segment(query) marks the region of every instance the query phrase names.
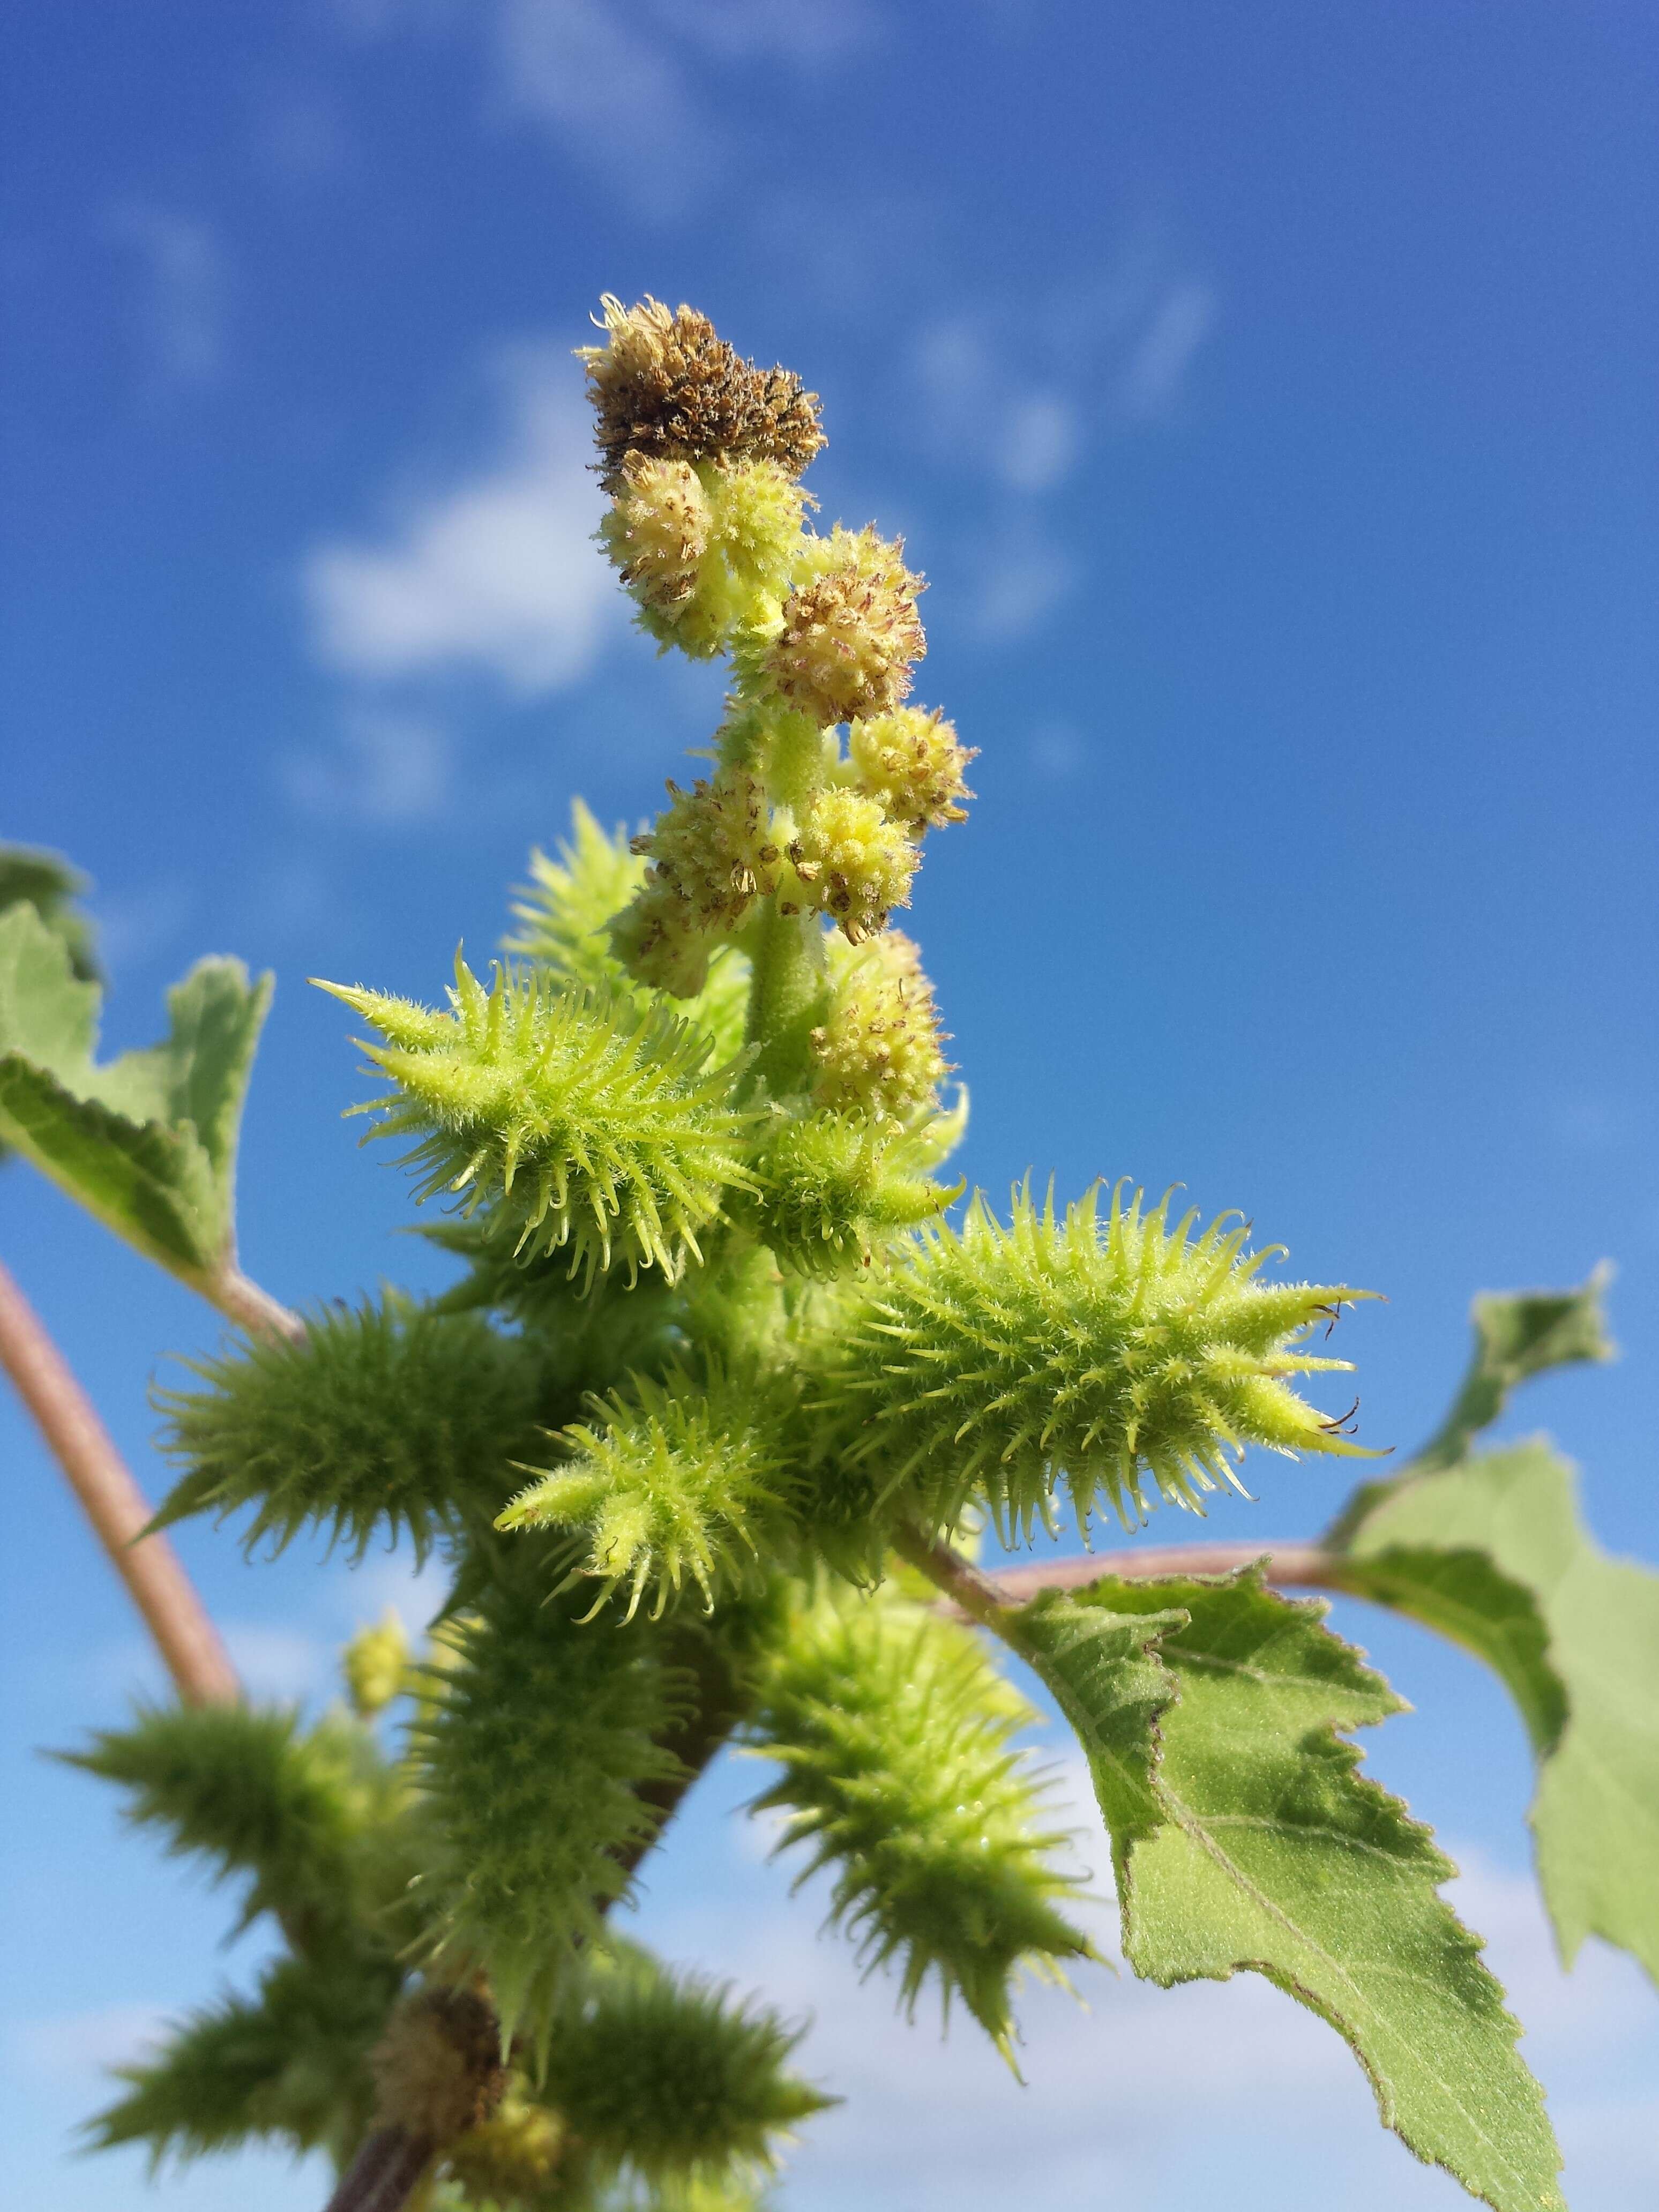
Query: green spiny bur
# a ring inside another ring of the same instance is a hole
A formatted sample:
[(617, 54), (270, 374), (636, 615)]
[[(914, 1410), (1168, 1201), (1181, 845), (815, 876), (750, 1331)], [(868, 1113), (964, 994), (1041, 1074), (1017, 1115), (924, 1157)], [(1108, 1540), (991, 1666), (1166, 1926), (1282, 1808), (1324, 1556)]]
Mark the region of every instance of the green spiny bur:
[(670, 1972), (628, 1946), (619, 1953), (599, 1951), (572, 1980), (554, 2015), (539, 2089), (585, 2146), (651, 2185), (763, 2172), (774, 2165), (781, 2142), (796, 2124), (833, 2103), (787, 2069), (802, 2033), (757, 2003), (733, 2002), (729, 1990), (698, 1975)]
[[(453, 1195), (467, 1212), (488, 1204), (514, 1227), (520, 1253), (568, 1252), (571, 1273), (587, 1279), (617, 1262), (631, 1271), (656, 1265), (671, 1279), (701, 1252), (697, 1239), (719, 1217), (726, 1189), (753, 1182), (740, 1152), (746, 1119), (731, 1102), (737, 1066), (709, 1066), (710, 1039), (663, 1008), (596, 991), (568, 994), (534, 973), (500, 968), (487, 992), (458, 957), (451, 1012), (435, 1041), (366, 1048), (374, 1066), (398, 1086), (393, 1097), (361, 1108), (380, 1117), (374, 1134), (416, 1139), (407, 1161), (423, 1172), (417, 1196)], [(325, 985), (378, 1028), (385, 1008), (379, 994)], [(400, 1011), (392, 1034), (410, 1028)]]
[(1020, 1190), (1006, 1230), (976, 1197), (960, 1232), (943, 1226), (927, 1234), (906, 1264), (877, 1282), (836, 1356), (833, 1377), (844, 1420), (847, 1457), (878, 1469), (881, 1482), (935, 1528), (952, 1528), (971, 1501), (984, 1502), (1006, 1540), (1054, 1528), (1053, 1493), (1063, 1485), (1085, 1535), (1097, 1499), (1107, 1498), (1127, 1523), (1148, 1511), (1147, 1478), (1164, 1497), (1188, 1508), (1222, 1482), (1237, 1484), (1231, 1462), (1250, 1443), (1287, 1453), (1356, 1454), (1340, 1422), (1324, 1418), (1289, 1388), (1288, 1376), (1348, 1365), (1294, 1348), (1309, 1330), (1361, 1294), (1343, 1286), (1261, 1284), (1255, 1275), (1267, 1255), (1245, 1253), (1246, 1231), (1218, 1222), (1195, 1235), (1195, 1213), (1170, 1226), (1167, 1200), (1148, 1212), (1119, 1189), (1103, 1224), (1094, 1190), (1059, 1217)]
[(550, 1527), (573, 1530), (586, 1548), (576, 1571), (601, 1583), (595, 1612), (615, 1590), (626, 1589), (629, 1619), (647, 1595), (656, 1615), (690, 1587), (711, 1607), (716, 1596), (756, 1577), (792, 1534), (796, 1479), (787, 1452), (787, 1379), (781, 1389), (750, 1367), (730, 1373), (716, 1363), (700, 1376), (681, 1364), (657, 1382), (641, 1377), (595, 1405), (589, 1418), (560, 1434), (568, 1458), (519, 1494), (496, 1520), (501, 1529)]
[(1079, 1888), (1053, 1862), (1066, 1837), (1042, 1827), (1044, 1788), (1012, 1741), (1035, 1717), (1024, 1698), (995, 1672), (970, 1632), (889, 1597), (827, 1596), (802, 1611), (767, 1678), (750, 1742), (782, 1767), (782, 1775), (754, 1804), (786, 1815), (781, 1850), (799, 1842), (812, 1854), (801, 1881), (824, 1867), (834, 1869), (830, 1917), (854, 1937), (867, 1966), (897, 1966), (902, 2001), (911, 2010), (929, 1981), (964, 2004), (1007, 2056), (1012, 2051), (1011, 1987), (1021, 1966), (1053, 1972), (1060, 1960), (1092, 1956), (1091, 1942), (1065, 1916)]
[(759, 1190), (736, 1208), (738, 1216), (793, 1272), (823, 1277), (854, 1273), (907, 1231), (935, 1220), (961, 1188), (947, 1189), (931, 1181), (925, 1171), (933, 1160), (926, 1141), (895, 1121), (822, 1111), (802, 1115), (778, 1115), (766, 1129), (755, 1164)]
[[(386, 1894), (379, 1873), (397, 1852), (404, 1793), (400, 1780), (362, 1727), (337, 1712), (306, 1730), (292, 1710), (239, 1706), (143, 1707), (127, 1729), (100, 1732), (86, 1750), (61, 1755), (66, 1762), (117, 1784), (129, 1793), (128, 1817), (136, 1824), (162, 1832), (171, 1853), (204, 1858), (216, 1879), (248, 1879), (242, 1926), (267, 1911), (281, 1922), (291, 1942), (307, 1951), (340, 1951)], [(390, 1876), (393, 1893), (408, 1870)]]
[(322, 2148), (343, 2162), (368, 2123), (374, 2094), (367, 2061), (401, 1976), (395, 1966), (369, 1969), (359, 1955), (319, 1962), (279, 1958), (265, 1969), (253, 1997), (227, 1996), (173, 2023), (167, 2046), (154, 2057), (115, 2070), (126, 2092), (86, 2125), (89, 2145), (101, 2149), (142, 2143), (150, 2151), (152, 2172), (170, 2157), (180, 2164), (271, 2137), (298, 2152)]
[(316, 1523), (360, 1553), (375, 1534), (410, 1534), (420, 1553), (471, 1501), (490, 1511), (512, 1488), (512, 1461), (532, 1443), (541, 1393), (540, 1364), (533, 1346), (495, 1330), (480, 1315), (441, 1315), (396, 1295), (356, 1309), (326, 1309), (309, 1318), (301, 1337), (256, 1337), (219, 1358), (187, 1363), (204, 1388), (157, 1393), (167, 1421), (163, 1448), (185, 1471), (156, 1518), (165, 1527), (196, 1512), (254, 1509), (245, 1538), (250, 1548), (267, 1538), (280, 1550), (303, 1528)]
[(489, 1976), (507, 2037), (522, 2022), (540, 2033), (562, 1966), (578, 1943), (597, 1935), (604, 1913), (627, 1890), (630, 1862), (655, 1836), (660, 1818), (639, 1792), (680, 1778), (681, 1763), (659, 1741), (678, 1718), (685, 1685), (646, 1626), (580, 1627), (542, 1591), (494, 1589), (464, 1625), (459, 1661), (434, 1682), (431, 1711), (416, 1728), (416, 1749), (437, 1835), (435, 1861), (424, 1885), (435, 1929), (431, 1951), (453, 1972), (481, 1966)]

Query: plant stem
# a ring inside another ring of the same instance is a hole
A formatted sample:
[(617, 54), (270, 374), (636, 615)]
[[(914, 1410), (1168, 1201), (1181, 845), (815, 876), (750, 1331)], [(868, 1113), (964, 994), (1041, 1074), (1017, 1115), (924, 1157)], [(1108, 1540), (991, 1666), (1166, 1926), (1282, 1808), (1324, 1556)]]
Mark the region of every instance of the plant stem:
[(331, 2195), (325, 2212), (398, 2212), (422, 2180), (433, 2155), (432, 2140), (395, 2125), (377, 2129), (366, 2137)]
[(773, 899), (765, 900), (749, 939), (752, 968), (745, 1039), (762, 1047), (754, 1068), (774, 1097), (804, 1087), (810, 1065), (810, 1031), (823, 1017), (825, 972), (820, 927), (815, 915), (782, 915)]
[(250, 1335), (278, 1336), (298, 1341), (306, 1333), (303, 1319), (240, 1272), (234, 1261), (225, 1264), (198, 1285), (212, 1304)]
[(0, 1360), (83, 1506), (94, 1528), (149, 1630), (182, 1699), (195, 1705), (234, 1702), (240, 1694), (237, 1677), (216, 1629), (165, 1535), (138, 1538), (151, 1517), (150, 1508), (84, 1391), (9, 1273), (0, 1265)]
[(1267, 1583), (1279, 1587), (1343, 1588), (1341, 1559), (1316, 1544), (1268, 1540), (1248, 1543), (1213, 1541), (1121, 1551), (999, 1571), (988, 1585), (1006, 1604), (1022, 1604), (1045, 1591), (1079, 1588), (1107, 1577), (1136, 1580), (1193, 1576), (1221, 1576), (1266, 1559)]
[[(639, 1796), (660, 1815), (657, 1830), (619, 1856), (625, 1872), (630, 1875), (659, 1838), (680, 1803), (752, 1705), (739, 1672), (707, 1638), (696, 1632), (687, 1638), (684, 1660), (697, 1686), (695, 1711), (665, 1742), (682, 1761), (682, 1771), (668, 1779), (641, 1788)], [(364, 2139), (328, 2203), (325, 2212), (400, 2212), (421, 2182), (434, 2155), (432, 2140), (395, 2125), (377, 2129)], [(608, 1896), (594, 1900), (603, 1915), (611, 1901)]]
[(929, 1577), (963, 1615), (1000, 1633), (1006, 1633), (1008, 1611), (1047, 1592), (1081, 1588), (1107, 1577), (1131, 1580), (1222, 1576), (1265, 1559), (1267, 1582), (1279, 1588), (1316, 1587), (1343, 1592), (1347, 1587), (1344, 1559), (1316, 1544), (1267, 1540), (1245, 1544), (1218, 1541), (1132, 1549), (1006, 1570), (988, 1577), (945, 1543), (903, 1529), (894, 1537), (894, 1549)]

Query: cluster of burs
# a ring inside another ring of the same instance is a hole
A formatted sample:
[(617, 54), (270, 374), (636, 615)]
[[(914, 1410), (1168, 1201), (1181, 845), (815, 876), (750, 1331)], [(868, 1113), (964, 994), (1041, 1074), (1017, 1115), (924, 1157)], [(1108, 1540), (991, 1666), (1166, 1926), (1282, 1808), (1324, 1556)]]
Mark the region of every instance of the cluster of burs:
[[(873, 531), (813, 532), (799, 477), (823, 441), (799, 380), (743, 362), (696, 313), (605, 302), (606, 343), (586, 355), (610, 507), (600, 534), (653, 637), (732, 670), (713, 765), (630, 848), (581, 814), (562, 861), (538, 860), (508, 961), (486, 983), (460, 963), (447, 1007), (331, 986), (374, 1028), (378, 1131), (403, 1138), (465, 1275), (444, 1297), (323, 1307), (300, 1334), (239, 1344), (165, 1402), (181, 1478), (162, 1516), (241, 1511), (251, 1543), (323, 1527), (356, 1548), (401, 1534), (451, 1559), (453, 1589), (424, 1667), (356, 1696), (364, 1733), (337, 1719), (308, 1735), (281, 1716), (256, 1743), (179, 1716), (173, 1735), (108, 1740), (101, 1759), (189, 1844), (218, 1833), (204, 1808), (286, 1792), (301, 1838), (276, 1866), (228, 1815), (221, 1863), (250, 1865), (290, 1945), (256, 2005), (189, 2027), (104, 2120), (105, 2139), (198, 2148), (254, 2128), (346, 2152), (372, 2112), (415, 2129), (451, 2094), (452, 2201), (574, 2207), (642, 2185), (664, 2202), (737, 2203), (787, 2128), (822, 2100), (784, 2065), (794, 2038), (779, 2021), (616, 1946), (607, 1917), (694, 1776), (733, 1738), (772, 1763), (764, 1803), (830, 1882), (832, 1914), (913, 2000), (926, 1984), (961, 2002), (1007, 2051), (1017, 1974), (1091, 1954), (1037, 1778), (1012, 1740), (1031, 1716), (980, 1643), (893, 1554), (994, 1524), (1010, 1539), (1110, 1506), (1133, 1522), (1160, 1495), (1194, 1504), (1251, 1442), (1288, 1451), (1352, 1449), (1292, 1386), (1326, 1361), (1296, 1347), (1350, 1292), (1261, 1281), (1243, 1229), (1090, 1194), (1061, 1213), (1019, 1191), (1006, 1219), (976, 1200), (955, 1227), (933, 1171), (962, 1129), (939, 1105), (943, 1041), (914, 946), (891, 929), (929, 830), (961, 819), (968, 754), (941, 716), (909, 704), (920, 581)], [(392, 1692), (412, 1698), (407, 1753), (388, 1762), (368, 1723)], [(259, 2103), (245, 2072), (256, 2013), (279, 2056)], [(511, 2062), (499, 2079), (466, 2057), (478, 2008)], [(199, 2122), (207, 2081), (222, 2091), (223, 2135)]]

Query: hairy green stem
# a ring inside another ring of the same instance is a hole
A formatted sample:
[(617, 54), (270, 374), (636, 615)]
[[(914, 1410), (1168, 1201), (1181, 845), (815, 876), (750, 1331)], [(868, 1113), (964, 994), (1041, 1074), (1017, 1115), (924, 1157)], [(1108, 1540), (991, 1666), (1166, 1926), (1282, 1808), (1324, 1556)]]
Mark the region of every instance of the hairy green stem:
[(745, 1036), (748, 1042), (760, 1045), (754, 1071), (774, 1097), (805, 1087), (811, 1066), (811, 1031), (823, 1018), (825, 1000), (825, 965), (816, 916), (780, 913), (774, 900), (765, 901), (749, 939), (752, 973)]

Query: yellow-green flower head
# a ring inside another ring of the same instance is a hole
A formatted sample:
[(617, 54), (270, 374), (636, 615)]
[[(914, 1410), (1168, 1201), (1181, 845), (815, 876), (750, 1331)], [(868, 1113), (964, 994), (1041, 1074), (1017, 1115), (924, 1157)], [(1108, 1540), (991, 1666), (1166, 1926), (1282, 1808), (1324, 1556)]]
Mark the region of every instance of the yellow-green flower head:
[(406, 1633), (397, 1611), (389, 1608), (380, 1622), (361, 1631), (346, 1646), (343, 1657), (343, 1668), (353, 1708), (362, 1717), (370, 1718), (388, 1705), (404, 1688), (409, 1666), (410, 1649)]
[(708, 319), (684, 304), (674, 312), (649, 296), (630, 309), (608, 294), (602, 301), (605, 345), (580, 349), (596, 411), (602, 483), (613, 494), (623, 488), (629, 454), (687, 461), (761, 459), (776, 462), (791, 476), (799, 476), (826, 441), (818, 423), (817, 395), (804, 392), (799, 378), (779, 367), (763, 371), (719, 337)]
[(806, 507), (817, 505), (785, 468), (774, 460), (750, 459), (705, 465), (701, 472), (717, 544), (739, 584), (769, 586), (781, 598), (791, 581)]
[(690, 597), (696, 586), (698, 565), (708, 550), (712, 528), (709, 506), (698, 476), (688, 462), (630, 454), (623, 466), (623, 481), (612, 507), (600, 525), (599, 537), (609, 556), (641, 604), (669, 614)]
[(462, 2187), (470, 2203), (516, 2204), (526, 2199), (535, 2203), (552, 2182), (565, 2142), (565, 2130), (557, 2116), (527, 2096), (520, 2081), (513, 2081), (499, 2109), (491, 2118), (471, 2129), (452, 2146), (445, 2163), (449, 2178)]
[(651, 830), (634, 841), (634, 851), (652, 860), (652, 884), (667, 885), (692, 908), (699, 927), (711, 931), (736, 927), (757, 894), (774, 890), (781, 852), (770, 840), (765, 793), (758, 780), (746, 769), (722, 766), (710, 780), (699, 779), (689, 793), (671, 781), (666, 787), (672, 802)]
[(886, 714), (901, 703), (910, 689), (912, 665), (925, 654), (927, 642), (915, 604), (924, 581), (903, 564), (902, 544), (884, 541), (871, 528), (854, 533), (838, 527), (826, 538), (810, 541), (798, 570), (797, 589), (784, 604), (782, 628), (768, 656), (767, 671), (775, 690), (828, 726)]
[(860, 789), (880, 801), (890, 817), (919, 840), (928, 829), (966, 819), (961, 801), (975, 795), (965, 786), (964, 771), (976, 752), (960, 744), (953, 725), (939, 712), (901, 707), (890, 713), (854, 722), (848, 738), (849, 760)]
[(904, 933), (890, 928), (838, 962), (828, 1021), (811, 1033), (817, 1071), (812, 1101), (820, 1107), (908, 1120), (934, 1105), (938, 1086), (949, 1072), (932, 985), (921, 969), (918, 948)]
[(815, 794), (805, 811), (797, 836), (788, 844), (788, 854), (814, 908), (834, 917), (850, 944), (857, 945), (882, 930), (893, 907), (906, 905), (919, 854), (876, 801), (846, 787), (832, 787)]

